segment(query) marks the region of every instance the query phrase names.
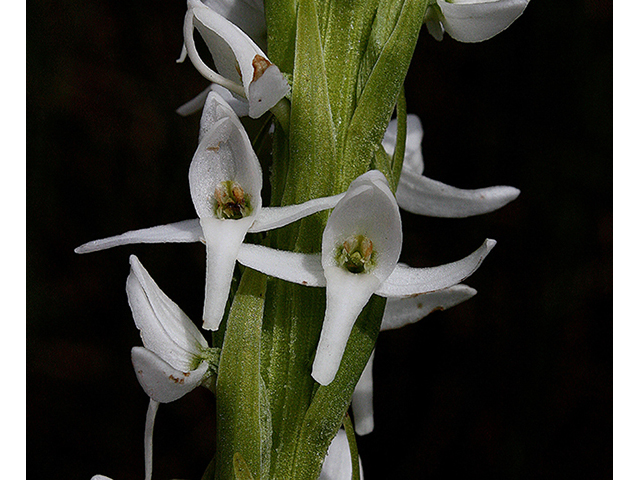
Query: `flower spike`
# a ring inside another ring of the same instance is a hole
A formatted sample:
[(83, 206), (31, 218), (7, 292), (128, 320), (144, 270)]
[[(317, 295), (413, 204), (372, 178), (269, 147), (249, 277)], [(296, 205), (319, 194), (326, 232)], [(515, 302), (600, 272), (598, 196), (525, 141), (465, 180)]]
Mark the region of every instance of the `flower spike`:
[(266, 274), (304, 285), (327, 288), (325, 319), (311, 375), (324, 386), (333, 380), (341, 361), (350, 332), (360, 312), (373, 293), (386, 297), (403, 297), (442, 290), (457, 284), (475, 271), (495, 244), (494, 240), (486, 240), (480, 248), (462, 260), (437, 267), (425, 268), (412, 268), (398, 263), (402, 241), (400, 214), (395, 200), (383, 175), (378, 171), (370, 171), (355, 179), (330, 216), (323, 237), (322, 254), (306, 254), (276, 250), (256, 245), (241, 245), (238, 255), (238, 262)]
[[(290, 91), (290, 86), (278, 68), (268, 60), (266, 55), (245, 32), (199, 0), (187, 0), (188, 8), (184, 25), (184, 37), (185, 47), (180, 62), (188, 55), (196, 69), (211, 82), (218, 84), (247, 99), (249, 103), (249, 117), (258, 118), (272, 107)], [(203, 38), (213, 58), (217, 72), (210, 68), (201, 58), (197, 50), (194, 37), (195, 28)]]
[(425, 16), (425, 23), (430, 34), (438, 40), (442, 40), (444, 30), (453, 38), (462, 42), (480, 42), (491, 38), (504, 30), (509, 26), (521, 15), (528, 4), (529, 0), (432, 0), (428, 2), (428, 6)]
[[(520, 192), (518, 189), (508, 186), (497, 186), (472, 190), (462, 190), (423, 176), (424, 164), (422, 153), (423, 128), (419, 119), (416, 115), (410, 114), (407, 118), (407, 135), (404, 162), (396, 194), (397, 201), (400, 208), (415, 214), (438, 217), (459, 218), (488, 213), (498, 209), (517, 198)], [(397, 135), (397, 122), (394, 118), (390, 123), (385, 133), (382, 144), (386, 152), (391, 155), (395, 147)]]

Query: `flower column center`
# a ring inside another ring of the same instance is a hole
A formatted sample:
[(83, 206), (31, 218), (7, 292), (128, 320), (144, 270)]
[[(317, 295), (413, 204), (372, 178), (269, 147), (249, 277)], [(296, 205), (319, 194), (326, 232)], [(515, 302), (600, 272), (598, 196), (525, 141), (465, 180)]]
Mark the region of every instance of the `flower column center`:
[(338, 247), (337, 260), (339, 265), (345, 268), (350, 272), (355, 274), (367, 272), (374, 266), (375, 255), (373, 242), (365, 236), (361, 235), (352, 235)]
[(233, 219), (235, 220), (243, 218), (251, 214), (250, 196), (246, 194), (243, 188), (237, 182), (231, 181), (222, 181), (215, 187), (213, 198), (213, 207), (214, 215), (220, 219)]

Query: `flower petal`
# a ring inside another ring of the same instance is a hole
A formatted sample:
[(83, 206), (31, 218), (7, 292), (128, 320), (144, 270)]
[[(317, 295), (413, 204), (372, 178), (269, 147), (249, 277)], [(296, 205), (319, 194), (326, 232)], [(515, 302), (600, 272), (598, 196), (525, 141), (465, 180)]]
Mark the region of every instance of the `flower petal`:
[(344, 197), (336, 206), (330, 216), (323, 234), (322, 247), (322, 262), (325, 269), (332, 266), (338, 266), (336, 251), (350, 236), (361, 235), (368, 238), (373, 244), (375, 259), (375, 267), (370, 273), (383, 282), (396, 266), (399, 257), (402, 244), (402, 232), (400, 215), (396, 201), (383, 174), (375, 169), (362, 175), (352, 182)]
[(444, 310), (452, 307), (474, 296), (477, 292), (476, 290), (463, 284), (459, 284), (436, 292), (414, 295), (407, 297), (392, 297), (387, 300), (381, 327), (381, 331), (399, 328), (418, 321), (436, 310)]
[(528, 4), (528, 0), (458, 0), (452, 1), (436, 0), (443, 14), (443, 26), (452, 38), (462, 42), (480, 42), (491, 38), (507, 28), (521, 15)]
[(88, 253), (107, 249), (122, 245), (144, 243), (189, 243), (202, 241), (203, 237), (201, 228), (198, 219), (192, 219), (165, 225), (131, 231), (115, 236), (92, 241), (77, 247), (74, 251), (79, 254)]
[[(418, 116), (410, 113), (407, 117), (407, 126), (405, 150), (403, 165), (403, 169), (406, 168), (418, 174), (422, 174), (424, 168), (424, 164), (422, 152), (423, 128), (420, 120)], [(388, 155), (392, 156), (396, 147), (397, 137), (397, 119), (392, 119), (389, 124), (382, 140), (382, 145)]]
[(130, 256), (131, 272), (127, 279), (126, 288), (130, 306), (137, 327), (140, 331), (144, 346), (173, 367), (182, 371), (187, 371), (191, 369), (195, 359), (201, 350), (208, 347), (207, 341), (189, 318), (157, 285), (136, 257)]
[(253, 39), (261, 48), (265, 49), (267, 44), (266, 40), (266, 22), (263, 1), (255, 0), (203, 0), (204, 4), (237, 26)]
[(372, 432), (374, 428), (373, 401), (373, 364), (375, 349), (371, 355), (359, 379), (352, 396), (352, 407), (356, 433), (361, 436), (366, 435)]
[(413, 268), (399, 264), (393, 272), (375, 293), (385, 297), (395, 297), (412, 295), (437, 291), (457, 284), (472, 274), (480, 265), (487, 255), (496, 244), (495, 240), (487, 239), (479, 249), (463, 259), (458, 261), (436, 267), (424, 268)]
[(332, 382), (340, 365), (349, 336), (358, 316), (374, 292), (380, 286), (380, 281), (374, 274), (353, 274), (340, 267), (334, 266), (332, 267), (325, 267), (324, 272), (327, 282), (327, 297), (325, 315), (321, 334), (312, 368), (312, 377), (322, 385), (327, 385)]
[(202, 362), (196, 370), (182, 372), (175, 369), (150, 350), (143, 347), (133, 347), (131, 355), (135, 372), (139, 382), (146, 394), (152, 399), (161, 403), (168, 403), (177, 400), (201, 384), (208, 370), (208, 363)]
[(313, 287), (322, 287), (326, 285), (320, 254), (306, 254), (273, 249), (265, 246), (248, 244), (242, 244), (238, 254), (237, 260), (242, 264), (267, 275), (279, 278), (290, 282)]
[(191, 100), (179, 107), (175, 112), (182, 116), (187, 116), (197, 112), (198, 111), (203, 108), (208, 95), (211, 91), (218, 93), (230, 106), (238, 117), (248, 116), (249, 110), (249, 104), (244, 98), (240, 98), (227, 89), (217, 84), (213, 83)]
[(302, 218), (323, 210), (334, 208), (339, 201), (346, 195), (344, 193), (328, 197), (323, 197), (310, 200), (301, 204), (291, 205), (280, 207), (263, 207), (260, 213), (256, 219), (249, 232), (260, 232), (277, 228), (290, 224)]
[(464, 190), (453, 187), (403, 168), (398, 185), (396, 196), (399, 206), (404, 210), (421, 215), (452, 218), (460, 218), (487, 213), (498, 209), (517, 198), (520, 191), (514, 187), (504, 186), (499, 186), (470, 190)]
[[(234, 98), (229, 91), (215, 84), (211, 89), (206, 98), (203, 106), (203, 110), (200, 122), (199, 139), (199, 143), (203, 140), (217, 121), (227, 117), (232, 117), (238, 120), (238, 116), (232, 108), (227, 100)], [(227, 94), (221, 94), (220, 91), (225, 91)]]
[(444, 28), (442, 24), (442, 15), (440, 11), (436, 6), (432, 5), (428, 5), (424, 18), (424, 22), (426, 26), (429, 33), (438, 41), (442, 41), (444, 34)]
[[(251, 39), (248, 35), (235, 25), (198, 0), (188, 0), (189, 10), (185, 19), (184, 33), (186, 50), (194, 65), (206, 78), (246, 97), (249, 102), (249, 117), (258, 118), (289, 92), (290, 88), (277, 66), (269, 62), (265, 54)], [(198, 54), (193, 36), (194, 27), (199, 31), (211, 53), (218, 73), (214, 71), (204, 63)]]
[(253, 218), (245, 218), (237, 220), (222, 220), (211, 218), (202, 218), (201, 222), (206, 242), (207, 261), (206, 272), (205, 298), (203, 316), (203, 328), (214, 331), (218, 329), (224, 315), (231, 284), (237, 256), (247, 231)]
[[(334, 438), (331, 443), (318, 480), (352, 480), (352, 466), (350, 449), (346, 433), (343, 429), (340, 429)], [(361, 459), (360, 462), (360, 479), (364, 479)]]

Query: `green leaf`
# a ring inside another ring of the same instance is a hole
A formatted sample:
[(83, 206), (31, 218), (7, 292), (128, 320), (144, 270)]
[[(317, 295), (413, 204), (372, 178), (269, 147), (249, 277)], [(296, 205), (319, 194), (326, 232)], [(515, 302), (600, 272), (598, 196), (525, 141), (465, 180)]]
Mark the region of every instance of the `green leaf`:
[(394, 193), (397, 189), (398, 182), (402, 171), (405, 153), (407, 129), (407, 110), (406, 99), (404, 93), (404, 88), (402, 88), (399, 95), (396, 108), (397, 116), (397, 125), (396, 146), (393, 155), (391, 165), (391, 175), (389, 179), (390, 188)]
[[(344, 165), (354, 170), (354, 177), (359, 173), (363, 161), (368, 165), (374, 152), (379, 146), (400, 93), (415, 47), (426, 7), (426, 0), (407, 0), (404, 4), (395, 24), (376, 61), (362, 88), (356, 109), (349, 127), (345, 143)], [(390, 27), (385, 23), (385, 28), (380, 27), (374, 32), (384, 31)]]
[(338, 153), (340, 155), (348, 126), (356, 106), (358, 73), (360, 69), (360, 65), (366, 50), (377, 6), (377, 0), (336, 0), (325, 3), (321, 17), (322, 34), (329, 95), (333, 120), (336, 130)]
[(254, 477), (251, 474), (248, 466), (241, 454), (238, 452), (236, 452), (233, 458), (234, 474), (236, 480), (253, 480)]
[(352, 480), (360, 480), (359, 456), (354, 428), (348, 413), (347, 412), (343, 418), (343, 426), (345, 430), (348, 441), (350, 452), (351, 457), (352, 475)]
[(295, 59), (291, 100), (290, 131), (290, 156), (286, 191), (284, 204), (297, 203), (334, 193), (332, 177), (338, 165), (335, 143), (335, 131), (331, 114), (324, 57), (314, 0), (300, 0), (298, 8)]
[(295, 44), (296, 6), (296, 0), (265, 0), (264, 4), (267, 27), (268, 56), (271, 62), (276, 64), (283, 73), (293, 73), (293, 64)]

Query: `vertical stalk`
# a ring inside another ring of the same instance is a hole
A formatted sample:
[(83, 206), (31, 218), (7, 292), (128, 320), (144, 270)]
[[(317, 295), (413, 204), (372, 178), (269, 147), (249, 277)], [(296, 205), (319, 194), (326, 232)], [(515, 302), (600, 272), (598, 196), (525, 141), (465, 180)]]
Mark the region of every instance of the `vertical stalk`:
[[(263, 470), (268, 469), (270, 445), (262, 439), (265, 426), (269, 424), (269, 414), (264, 395), (260, 372), (260, 345), (266, 283), (266, 277), (258, 272), (246, 268), (243, 274), (229, 314), (221, 356), (216, 387), (217, 407), (217, 431), (216, 478), (223, 480), (234, 479), (234, 455), (239, 454), (248, 467), (254, 479), (267, 478), (262, 476)], [(266, 437), (270, 439), (271, 431)]]

